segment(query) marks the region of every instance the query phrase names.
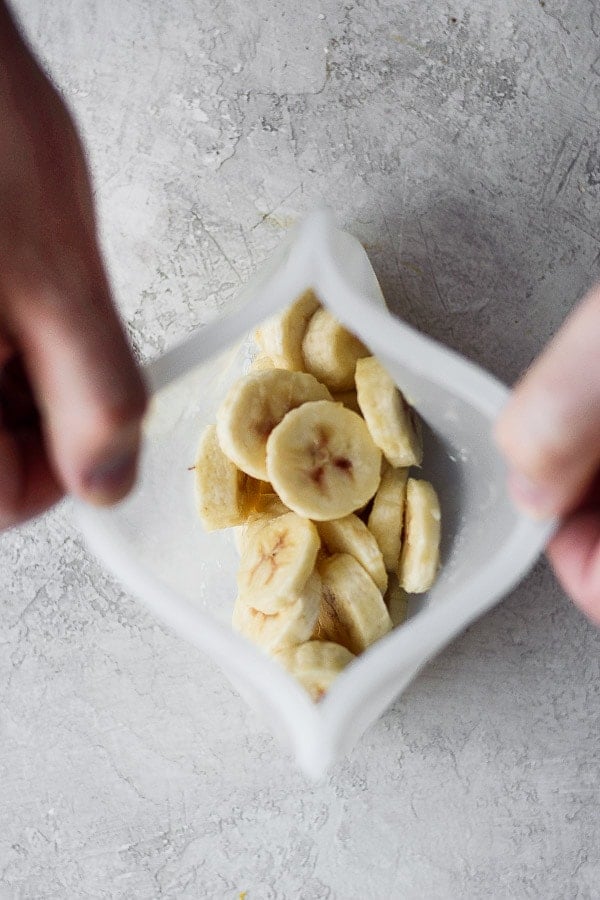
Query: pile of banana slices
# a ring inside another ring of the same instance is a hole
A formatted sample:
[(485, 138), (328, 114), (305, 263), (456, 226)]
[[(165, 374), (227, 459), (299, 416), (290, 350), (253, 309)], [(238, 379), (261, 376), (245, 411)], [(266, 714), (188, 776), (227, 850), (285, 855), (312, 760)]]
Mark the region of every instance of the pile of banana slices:
[(409, 467), (422, 465), (422, 440), (419, 420), (379, 361), (323, 307), (309, 290), (285, 311), (269, 321), (254, 334), (260, 350), (247, 373), (232, 386), (217, 413), (216, 425), (210, 425), (202, 436), (195, 468), (198, 513), (207, 531), (232, 527), (241, 559), (237, 577), (238, 591), (232, 626), (281, 663), (305, 687), (315, 701), (321, 699), (341, 670), (365, 649), (405, 619), (408, 594), (427, 592), (435, 579), (439, 565), (440, 507), (432, 484), (409, 476)]

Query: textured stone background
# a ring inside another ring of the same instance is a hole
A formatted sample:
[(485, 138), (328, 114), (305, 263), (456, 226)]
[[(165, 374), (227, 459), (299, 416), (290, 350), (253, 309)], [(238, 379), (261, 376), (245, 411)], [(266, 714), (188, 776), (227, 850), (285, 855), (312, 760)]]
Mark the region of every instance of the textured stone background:
[[(368, 246), (387, 296), (406, 318), (510, 381), (525, 367), (600, 269), (600, 8), (595, 0), (480, 0), (476, 3), (411, 0), (304, 0), (129, 0), (19, 0), (16, 5), (32, 41), (74, 110), (89, 146), (110, 270), (131, 338), (146, 359), (214, 315), (268, 254), (292, 221), (324, 200)], [(346, 898), (598, 898), (599, 892), (599, 635), (568, 605), (543, 562), (515, 593), (438, 658), (321, 786), (308, 785), (208, 660), (157, 624), (86, 554), (66, 505), (37, 523), (1, 538), (0, 547), (0, 898), (235, 898), (246, 889), (248, 900)]]

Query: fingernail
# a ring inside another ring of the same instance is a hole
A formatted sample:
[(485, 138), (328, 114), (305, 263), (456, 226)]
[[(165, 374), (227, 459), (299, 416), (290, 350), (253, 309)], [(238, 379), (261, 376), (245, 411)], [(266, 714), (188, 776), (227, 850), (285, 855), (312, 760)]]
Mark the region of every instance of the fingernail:
[(134, 445), (118, 451), (114, 451), (105, 459), (100, 461), (84, 476), (83, 483), (85, 495), (92, 502), (99, 505), (105, 505), (116, 501), (125, 496), (135, 480), (137, 459), (137, 439)]
[(510, 495), (517, 506), (527, 513), (537, 518), (549, 517), (555, 513), (555, 499), (552, 493), (547, 487), (535, 483), (522, 473), (512, 470), (508, 476), (508, 487)]

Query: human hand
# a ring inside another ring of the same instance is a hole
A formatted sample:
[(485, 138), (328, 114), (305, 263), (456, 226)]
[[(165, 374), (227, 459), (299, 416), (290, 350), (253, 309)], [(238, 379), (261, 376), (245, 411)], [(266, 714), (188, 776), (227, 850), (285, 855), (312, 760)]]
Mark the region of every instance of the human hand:
[(95, 503), (112, 503), (125, 495), (134, 481), (141, 420), (146, 401), (144, 385), (111, 302), (109, 286), (97, 242), (92, 194), (83, 152), (74, 124), (65, 106), (23, 42), (5, 5), (0, 1), (0, 531), (45, 510), (67, 491)]
[(600, 286), (596, 286), (574, 311), (549, 345), (519, 383), (501, 416), (496, 429), (497, 440), (510, 465), (509, 489), (516, 504), (536, 517), (562, 516), (563, 522), (547, 549), (548, 557), (564, 589), (589, 618), (600, 625)]

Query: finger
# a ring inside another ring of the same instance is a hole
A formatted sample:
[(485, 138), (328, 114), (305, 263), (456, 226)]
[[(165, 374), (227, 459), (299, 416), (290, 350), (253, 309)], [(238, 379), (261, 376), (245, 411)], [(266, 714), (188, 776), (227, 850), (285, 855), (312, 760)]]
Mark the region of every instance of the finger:
[(19, 511), (21, 498), (24, 488), (24, 475), (22, 463), (14, 436), (7, 432), (0, 430), (0, 525), (2, 529), (7, 528), (19, 521), (20, 517)]
[(39, 432), (25, 432), (17, 436), (6, 431), (0, 431), (0, 531), (17, 525), (45, 511), (60, 499), (63, 492), (54, 474), (51, 470)]
[[(0, 528), (9, 527), (11, 517), (17, 507), (22, 488), (22, 467), (14, 437), (7, 432), (4, 427), (7, 419), (6, 400), (0, 384)], [(0, 382), (4, 377), (14, 353), (10, 344), (0, 333)]]
[(40, 428), (40, 418), (20, 357), (15, 354), (9, 342), (0, 335), (0, 530), (16, 525), (42, 512), (61, 498), (62, 491), (49, 465)]
[(576, 507), (596, 472), (600, 461), (600, 287), (596, 287), (570, 317), (543, 354), (534, 364), (517, 386), (496, 426), (496, 438), (512, 469), (509, 487), (515, 503), (538, 516), (562, 515)]
[(41, 434), (33, 431), (26, 431), (16, 438), (21, 455), (23, 476), (23, 487), (18, 510), (19, 520), (24, 521), (38, 515), (48, 509), (63, 497), (64, 491), (51, 468), (42, 439)]
[(62, 279), (62, 287), (40, 287), (40, 283), (12, 283), (10, 298), (13, 330), (23, 353), (26, 366), (41, 413), (45, 439), (52, 469), (65, 490), (97, 504), (111, 503), (123, 497), (134, 483), (140, 436), (140, 421), (145, 408), (146, 396), (143, 382), (109, 298), (105, 277), (99, 265), (91, 277)]
[(550, 543), (547, 549), (549, 559), (565, 591), (591, 620), (600, 625), (600, 510), (577, 513), (568, 519)]
[(26, 428), (39, 428), (40, 422), (40, 416), (23, 363), (22, 356), (9, 351), (9, 357), (3, 365), (0, 364), (0, 423), (3, 428), (9, 431), (22, 430)]

